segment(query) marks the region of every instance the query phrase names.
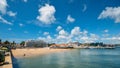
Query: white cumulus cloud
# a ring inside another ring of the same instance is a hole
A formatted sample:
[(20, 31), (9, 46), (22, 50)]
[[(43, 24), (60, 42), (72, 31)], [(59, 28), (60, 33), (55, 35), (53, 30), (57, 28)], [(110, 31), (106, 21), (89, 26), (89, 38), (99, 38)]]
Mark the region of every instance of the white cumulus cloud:
[(13, 17), (16, 16), (17, 13), (16, 12), (8, 11), (7, 13), (8, 15)]
[(49, 32), (44, 32), (43, 35), (49, 35)]
[(45, 24), (50, 24), (54, 23), (54, 22), (56, 19), (54, 15), (56, 11), (54, 6), (47, 4), (44, 5), (46, 6), (42, 6), (39, 10), (39, 14), (41, 15), (37, 16), (37, 18), (38, 20)]
[(106, 33), (110, 31), (106, 29), (103, 31), (106, 32)]
[(109, 18), (115, 20), (115, 23), (120, 23), (120, 7), (106, 7), (105, 10), (102, 11), (98, 18), (98, 19), (102, 19)]
[(90, 32), (90, 36), (91, 40), (95, 40), (94, 41), (99, 39), (99, 36), (95, 34), (91, 33)]
[[(48, 43), (53, 43), (51, 42), (55, 43), (55, 40), (49, 35), (45, 37), (39, 37), (36, 39), (43, 40), (47, 42)], [(47, 40), (48, 41), (46, 41), (46, 40)]]
[(104, 41), (109, 44), (118, 44), (120, 41), (120, 37), (112, 36), (114, 37), (111, 37), (101, 38), (102, 41)]
[(21, 23), (19, 23), (19, 26), (22, 27), (24, 25)]
[(61, 25), (60, 27), (59, 25), (56, 30), (59, 31), (62, 29)]
[(7, 9), (6, 9), (8, 5), (7, 6), (7, 1), (5, 0), (0, 0), (0, 13), (5, 14)]
[(0, 22), (6, 24), (12, 25), (12, 23), (6, 20), (2, 17), (0, 15)]
[(67, 17), (67, 21), (68, 23), (72, 23), (76, 20), (72, 17), (71, 16), (71, 15), (68, 15)]
[[(103, 37), (93, 33), (91, 33), (85, 29), (84, 30), (80, 29), (81, 28), (77, 26), (75, 27), (69, 31), (63, 29), (65, 28), (60, 29), (62, 30), (57, 31), (56, 35), (55, 33), (54, 36), (54, 37), (49, 34), (48, 32), (44, 32), (45, 36), (43, 37), (39, 37), (39, 39), (45, 40), (49, 40), (47, 42), (62, 43), (75, 42), (76, 41), (84, 43), (100, 42), (102, 42), (102, 41), (106, 43), (109, 42), (109, 43), (113, 42), (114, 44), (114, 41), (116, 43), (119, 42), (120, 41), (120, 37), (119, 36), (113, 37), (115, 36), (111, 37), (108, 36), (104, 37)], [(116, 42), (115, 41), (116, 41), (118, 41)]]
[(51, 40), (52, 38), (49, 34), (47, 37), (48, 40)]
[(57, 38), (58, 39), (60, 40), (67, 39), (68, 35), (68, 32), (63, 29), (61, 30), (60, 30), (58, 35)]
[(89, 31), (85, 30), (82, 32), (83, 36), (87, 36), (88, 32)]
[(84, 43), (88, 43), (95, 42), (98, 40), (99, 40), (99, 36), (95, 34), (92, 33), (91, 32), (89, 37), (88, 34), (85, 36), (80, 37), (80, 40), (84, 42)]
[(74, 27), (71, 31), (71, 35), (78, 35), (82, 32), (80, 32), (80, 27)]
[(26, 3), (28, 0), (22, 0)]
[(64, 29), (60, 31), (59, 30), (59, 35), (67, 35), (67, 33)]

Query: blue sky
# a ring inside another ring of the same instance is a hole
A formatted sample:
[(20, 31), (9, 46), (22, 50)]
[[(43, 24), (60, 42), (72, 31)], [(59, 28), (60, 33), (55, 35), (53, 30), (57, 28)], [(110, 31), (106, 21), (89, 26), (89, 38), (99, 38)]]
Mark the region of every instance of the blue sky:
[(65, 43), (73, 41), (78, 41), (83, 43), (90, 42), (95, 42), (114, 43), (120, 43), (120, 0), (75, 0), (1, 0), (0, 3), (0, 38), (3, 40), (7, 40), (19, 42), (23, 40), (25, 40), (36, 39), (34, 40), (40, 39), (44, 40), (48, 42), (63, 43)]

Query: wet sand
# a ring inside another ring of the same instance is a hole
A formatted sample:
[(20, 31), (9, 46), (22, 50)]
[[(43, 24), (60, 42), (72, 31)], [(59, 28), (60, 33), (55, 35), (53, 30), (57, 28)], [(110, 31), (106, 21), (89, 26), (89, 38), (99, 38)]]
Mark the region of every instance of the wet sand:
[(68, 51), (70, 49), (56, 49), (42, 48), (25, 48), (21, 49), (18, 49), (12, 50), (13, 56), (17, 58), (28, 57), (36, 56), (41, 55), (53, 53), (60, 52)]

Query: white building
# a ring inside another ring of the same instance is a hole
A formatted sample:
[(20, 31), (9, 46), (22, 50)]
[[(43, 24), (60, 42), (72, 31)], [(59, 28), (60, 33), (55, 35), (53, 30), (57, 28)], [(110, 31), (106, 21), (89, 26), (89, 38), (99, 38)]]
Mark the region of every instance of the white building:
[(46, 42), (42, 40), (27, 40), (29, 41), (25, 41), (25, 47), (47, 47), (48, 46)]

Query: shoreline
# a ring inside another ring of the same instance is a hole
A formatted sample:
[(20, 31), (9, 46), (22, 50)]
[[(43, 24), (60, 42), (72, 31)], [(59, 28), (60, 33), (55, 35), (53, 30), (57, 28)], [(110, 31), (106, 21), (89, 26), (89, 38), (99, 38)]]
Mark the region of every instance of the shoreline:
[[(12, 49), (11, 51), (14, 57), (17, 58), (30, 57), (42, 55), (53, 53), (62, 52), (70, 50), (68, 47), (68, 49), (64, 48), (66, 49), (62, 48), (63, 49), (59, 48), (52, 48), (46, 47), (48, 48), (28, 48), (16, 49)], [(115, 49), (112, 47), (73, 47), (75, 48), (71, 48), (74, 49)]]
[(115, 47), (104, 47), (92, 46), (79, 46), (75, 47), (72, 47), (76, 49), (78, 48), (81, 49), (115, 49)]
[(15, 58), (21, 58), (26, 57), (30, 57), (42, 55), (53, 53), (62, 52), (69, 50), (70, 49), (57, 49), (43, 48), (24, 48), (22, 49), (18, 49), (12, 50), (12, 53)]

